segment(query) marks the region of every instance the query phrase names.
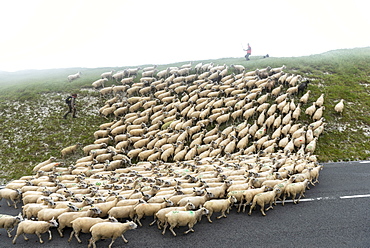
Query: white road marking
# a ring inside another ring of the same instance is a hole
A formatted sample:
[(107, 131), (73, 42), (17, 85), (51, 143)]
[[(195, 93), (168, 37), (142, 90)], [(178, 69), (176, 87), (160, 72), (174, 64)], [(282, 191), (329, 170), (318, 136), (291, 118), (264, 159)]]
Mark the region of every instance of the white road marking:
[(340, 199), (344, 199), (359, 198), (370, 197), (370, 194), (366, 194), (368, 195), (359, 195), (345, 196), (341, 196)]
[(361, 163), (370, 163), (370, 161), (360, 161), (362, 162), (358, 162)]
[[(302, 198), (298, 201), (303, 202), (308, 202), (315, 201), (328, 200), (343, 199), (360, 198), (370, 197), (370, 194), (367, 194), (363, 195), (357, 195), (347, 196), (331, 197), (327, 197), (309, 198)], [(294, 201), (290, 199), (289, 200), (285, 200), (284, 204), (285, 203), (290, 203)], [(276, 203), (282, 203), (282, 201), (276, 201)]]

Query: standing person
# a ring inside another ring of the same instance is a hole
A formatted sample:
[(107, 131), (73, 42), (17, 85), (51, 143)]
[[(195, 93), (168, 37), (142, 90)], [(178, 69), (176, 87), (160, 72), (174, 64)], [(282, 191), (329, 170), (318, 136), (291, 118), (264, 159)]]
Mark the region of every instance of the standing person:
[(247, 46), (248, 44), (248, 48), (247, 49), (243, 49), (243, 50), (248, 52), (247, 53), (245, 56), (246, 60), (250, 60), (249, 57), (251, 54), (251, 47), (248, 42)]
[(76, 102), (77, 94), (74, 93), (65, 100), (67, 104), (69, 109), (68, 110), (63, 117), (65, 119), (66, 119), (68, 114), (71, 113), (72, 113), (72, 117), (75, 118), (76, 118)]

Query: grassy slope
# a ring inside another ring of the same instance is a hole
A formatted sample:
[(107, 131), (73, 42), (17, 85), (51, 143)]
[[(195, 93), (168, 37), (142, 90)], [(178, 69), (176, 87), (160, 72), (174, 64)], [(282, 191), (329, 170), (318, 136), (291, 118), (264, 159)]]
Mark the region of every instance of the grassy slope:
[[(80, 142), (84, 145), (90, 144), (94, 141), (92, 133), (97, 130), (99, 125), (108, 121), (96, 115), (98, 110), (103, 104), (104, 99), (100, 99), (96, 92), (87, 91), (82, 89), (91, 87), (91, 83), (100, 77), (100, 73), (114, 69), (118, 70), (124, 68), (69, 68), (63, 69), (20, 71), (14, 73), (0, 72), (0, 120), (1, 124), (0, 137), (4, 144), (0, 150), (0, 181), (13, 179), (23, 175), (28, 175), (34, 165), (52, 156), (60, 158), (59, 152), (64, 147)], [(319, 156), (320, 161), (329, 161), (367, 159), (370, 157), (370, 115), (370, 81), (370, 48), (353, 49), (332, 51), (322, 54), (302, 57), (276, 58), (271, 57), (266, 59), (252, 56), (250, 61), (246, 61), (242, 58), (226, 58), (204, 61), (216, 64), (243, 64), (249, 71), (257, 68), (278, 67), (284, 64), (288, 67), (285, 71), (314, 79), (309, 88), (312, 92), (309, 105), (323, 92), (325, 95), (325, 109), (324, 116), (328, 124), (324, 133), (320, 138), (316, 152)], [(65, 110), (64, 99), (71, 92), (79, 92), (78, 105), (80, 118), (69, 121), (60, 118)], [(345, 99), (345, 113), (341, 116), (335, 113), (333, 109), (335, 105), (341, 98)], [(83, 77), (69, 84), (66, 79), (67, 75), (78, 72), (82, 71)], [(158, 70), (164, 69), (169, 66), (178, 66), (188, 62), (182, 62), (169, 65), (159, 65)], [(65, 162), (72, 163), (77, 157), (81, 157), (81, 152)], [(303, 117), (303, 121), (309, 122), (308, 118)]]

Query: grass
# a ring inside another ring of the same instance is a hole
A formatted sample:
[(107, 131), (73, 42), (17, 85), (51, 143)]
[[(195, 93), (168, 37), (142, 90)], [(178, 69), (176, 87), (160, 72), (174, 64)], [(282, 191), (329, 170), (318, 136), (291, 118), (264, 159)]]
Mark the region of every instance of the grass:
[[(0, 120), (2, 124), (0, 128), (0, 137), (2, 141), (0, 152), (0, 184), (24, 175), (29, 175), (36, 164), (53, 156), (60, 158), (60, 150), (65, 147), (79, 142), (85, 145), (93, 143), (93, 132), (97, 130), (100, 125), (108, 121), (98, 115), (98, 110), (104, 103), (106, 99), (100, 98), (97, 92), (91, 90), (91, 83), (99, 78), (101, 73), (114, 69), (120, 70), (128, 67), (120, 68), (76, 68), (41, 70), (34, 70), (14, 72), (0, 72)], [(315, 55), (300, 57), (265, 58), (252, 56), (250, 61), (246, 61), (242, 58), (223, 58), (215, 60), (199, 61), (193, 62), (193, 67), (197, 62), (220, 64), (242, 64), (249, 70), (254, 70), (258, 68), (287, 66), (286, 72), (297, 74), (313, 79), (308, 88), (312, 91), (309, 104), (321, 95), (325, 93), (325, 108), (324, 116), (328, 124), (320, 137), (316, 152), (321, 162), (336, 161), (364, 160), (370, 158), (370, 59), (370, 47), (362, 48), (337, 50)], [(61, 118), (66, 110), (64, 100), (71, 92), (76, 92), (78, 96), (78, 118), (65, 120)], [(336, 114), (333, 107), (341, 98), (345, 99), (345, 110), (343, 115)], [(82, 71), (82, 77), (68, 84), (67, 76)], [(67, 166), (83, 154), (80, 152), (65, 160)], [(185, 62), (167, 65), (158, 65), (158, 71), (171, 66), (179, 66), (190, 61)], [(302, 122), (310, 121), (302, 114)]]

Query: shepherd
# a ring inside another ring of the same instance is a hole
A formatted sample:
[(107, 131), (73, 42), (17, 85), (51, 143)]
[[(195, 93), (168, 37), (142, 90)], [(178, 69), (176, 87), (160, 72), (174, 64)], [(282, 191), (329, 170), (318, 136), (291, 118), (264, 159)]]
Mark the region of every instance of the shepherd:
[(243, 49), (243, 50), (248, 52), (247, 53), (245, 56), (245, 57), (247, 61), (250, 60), (249, 57), (251, 54), (251, 47), (249, 43), (246, 45), (248, 46), (247, 49)]
[(75, 93), (73, 94), (72, 95), (67, 97), (65, 101), (68, 106), (69, 109), (68, 110), (63, 117), (65, 119), (66, 119), (68, 114), (71, 113), (73, 118), (77, 118), (76, 115), (76, 102), (77, 94)]

